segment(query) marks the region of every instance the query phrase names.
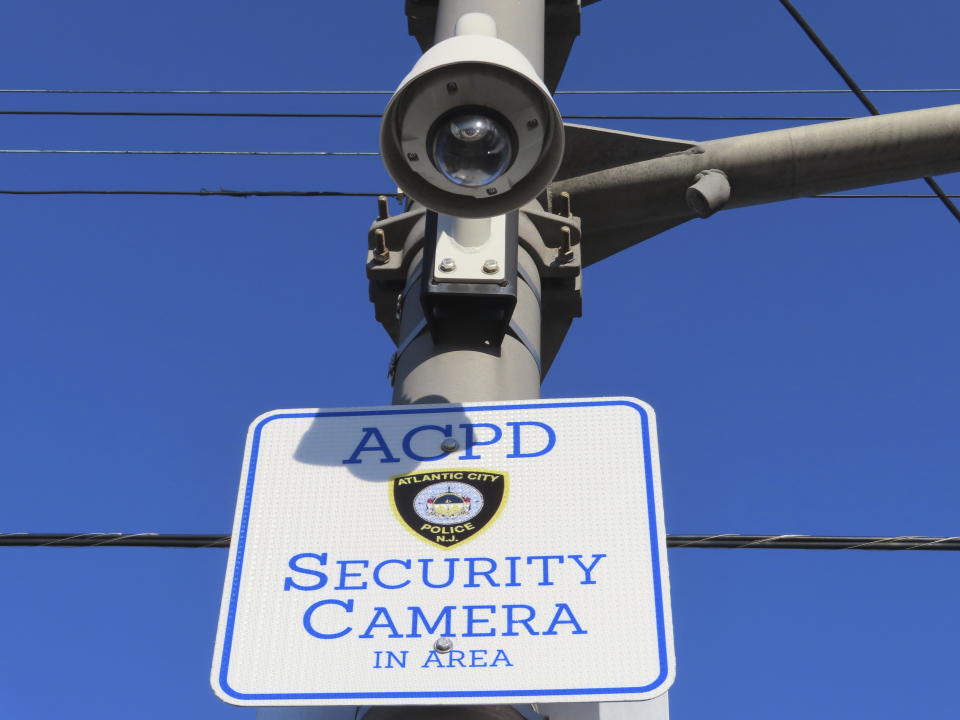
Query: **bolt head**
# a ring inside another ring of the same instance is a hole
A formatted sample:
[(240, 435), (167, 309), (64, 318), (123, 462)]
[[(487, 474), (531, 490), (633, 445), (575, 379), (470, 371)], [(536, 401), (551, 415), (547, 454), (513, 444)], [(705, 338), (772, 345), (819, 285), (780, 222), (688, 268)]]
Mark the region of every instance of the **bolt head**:
[(437, 652), (444, 653), (448, 652), (453, 648), (453, 644), (451, 639), (447, 637), (440, 637), (434, 642), (434, 647)]
[(487, 259), (483, 264), (482, 269), (484, 273), (490, 274), (494, 274), (498, 272), (500, 268), (498, 261), (495, 259)]
[(453, 271), (457, 268), (455, 261), (451, 258), (443, 258), (438, 265), (439, 271), (448, 273)]
[(449, 437), (443, 439), (440, 446), (442, 451), (449, 453), (454, 452), (459, 449), (459, 443), (455, 438)]

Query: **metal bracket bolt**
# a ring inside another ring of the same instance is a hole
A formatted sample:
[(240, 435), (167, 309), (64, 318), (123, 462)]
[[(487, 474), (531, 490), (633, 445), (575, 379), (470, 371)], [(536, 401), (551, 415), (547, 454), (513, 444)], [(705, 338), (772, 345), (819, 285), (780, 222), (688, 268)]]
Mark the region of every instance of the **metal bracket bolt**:
[(558, 254), (558, 261), (562, 264), (569, 262), (573, 259), (573, 254), (571, 238), (571, 228), (568, 226), (564, 226), (560, 228), (561, 233), (560, 242), (560, 248)]
[(451, 258), (443, 258), (438, 265), (438, 269), (442, 272), (448, 273), (456, 270), (456, 262)]
[(495, 259), (487, 259), (483, 264), (482, 269), (484, 273), (490, 274), (494, 274), (498, 272), (500, 268), (499, 262)]
[(389, 218), (389, 213), (388, 198), (384, 194), (377, 197), (378, 215), (378, 221), (382, 221)]
[(373, 259), (377, 262), (382, 264), (388, 262), (390, 258), (390, 250), (387, 248), (385, 231), (381, 228), (374, 229), (375, 243), (375, 247), (373, 253)]
[(560, 193), (560, 214), (566, 217), (573, 217), (571, 197), (569, 193), (565, 191)]

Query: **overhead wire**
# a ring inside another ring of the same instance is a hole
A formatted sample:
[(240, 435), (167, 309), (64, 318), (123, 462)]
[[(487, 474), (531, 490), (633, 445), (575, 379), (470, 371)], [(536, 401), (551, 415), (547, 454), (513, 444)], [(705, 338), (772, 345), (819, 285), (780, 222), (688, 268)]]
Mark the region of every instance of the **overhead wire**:
[[(251, 151), (217, 150), (85, 149), (12, 148), (0, 150), (1, 155), (109, 155), (178, 156), (377, 157), (380, 153), (365, 151)], [(379, 113), (311, 113), (75, 110), (0, 110), (0, 115), (65, 116), (267, 118), (346, 119), (380, 119)], [(11, 190), (0, 190), (4, 195), (177, 195), (245, 197), (262, 196), (291, 197), (363, 197), (383, 194), (333, 191), (310, 191), (154, 190), (72, 189), (50, 190)], [(0, 89), (0, 93), (210, 95), (389, 95), (390, 91), (368, 90), (116, 90), (54, 89)], [(831, 62), (852, 85), (852, 89), (668, 90), (569, 90), (556, 93), (570, 95), (642, 95), (783, 94), (856, 94), (871, 113), (878, 114), (877, 109), (830, 54)], [(629, 114), (567, 114), (565, 119), (616, 120), (774, 121), (829, 121), (847, 119), (851, 116), (800, 115), (651, 115)], [(911, 194), (822, 194), (811, 197), (855, 199), (938, 198), (956, 211), (949, 199), (958, 196), (945, 194), (932, 179), (927, 178), (935, 195)], [(870, 90), (870, 92), (895, 93), (934, 92), (941, 93), (960, 92), (960, 88), (902, 88)], [(817, 37), (818, 47), (829, 53)], [(788, 1), (784, 7), (792, 8)]]
[[(226, 189), (210, 190), (202, 188), (198, 190), (158, 190), (136, 189), (0, 189), (0, 195), (24, 196), (37, 195), (115, 195), (148, 196), (186, 196), (271, 197), (403, 197), (399, 192), (375, 192), (320, 190), (230, 190)], [(809, 196), (805, 199), (938, 199), (939, 195), (931, 194), (818, 194)], [(958, 194), (946, 195), (951, 198), (960, 198)]]
[[(850, 94), (851, 90), (839, 89), (720, 89), (718, 90), (575, 90), (557, 91), (555, 95), (757, 95), (770, 94), (774, 95), (785, 94)], [(949, 93), (960, 92), (960, 88), (905, 88), (901, 89), (870, 89), (865, 92), (894, 94), (899, 93)]]
[[(881, 537), (719, 534), (715, 535), (668, 535), (668, 547), (683, 548), (853, 549), (868, 550), (960, 550), (960, 537)], [(862, 90), (788, 0), (780, 1), (851, 89), (669, 90), (560, 90), (557, 95), (749, 95), (772, 94), (854, 94), (873, 116), (881, 113), (864, 93), (960, 93), (960, 88), (915, 88)], [(0, 533), (0, 546), (54, 546), (227, 547), (231, 536), (145, 533), (101, 533), (64, 534)], [(362, 197), (395, 196), (395, 193), (318, 190), (220, 190), (126, 190), (118, 189), (0, 190), (2, 195), (137, 195), (257, 197)], [(0, 110), (0, 115), (58, 116), (204, 117), (299, 118), (381, 118), (379, 113), (283, 113), (27, 110)], [(0, 89), (1, 94), (114, 94), (137, 95), (390, 95), (391, 91), (367, 90), (94, 90), (72, 89)], [(0, 154), (165, 155), (304, 156), (378, 156), (377, 152), (331, 151), (243, 151), (0, 149)], [(569, 114), (566, 119), (649, 120), (842, 120), (850, 116), (700, 115)], [(925, 178), (935, 194), (818, 194), (815, 198), (845, 199), (940, 198), (960, 221), (960, 214), (949, 199), (960, 195), (946, 195), (932, 178)]]
[(197, 190), (156, 190), (122, 189), (0, 189), (0, 195), (26, 196), (61, 195), (118, 195), (141, 196), (196, 196), (203, 197), (214, 196), (237, 197), (357, 197), (400, 197), (396, 192), (365, 192), (322, 190), (231, 190), (222, 188), (217, 190), (201, 189)]
[[(841, 77), (850, 90), (854, 93), (863, 106), (874, 116), (882, 114), (843, 66), (793, 4), (790, 0), (780, 0), (781, 4), (787, 11), (834, 69)], [(960, 211), (944, 192), (934, 178), (925, 176), (924, 181), (941, 200), (951, 214), (960, 222)]]
[(0, 149), (0, 154), (56, 154), (79, 155), (175, 155), (218, 156), (319, 156), (342, 157), (378, 157), (381, 153), (373, 151), (229, 151), (207, 150), (168, 150), (134, 149), (15, 149)]
[[(382, 119), (382, 113), (297, 113), (275, 112), (217, 112), (195, 111), (125, 111), (103, 110), (18, 110), (0, 109), (0, 116), (45, 116), (134, 117), (248, 118), (291, 119)], [(646, 114), (576, 114), (563, 114), (563, 119), (620, 120), (668, 120), (729, 121), (831, 121), (849, 119), (854, 116), (842, 115), (680, 115)]]
[[(195, 90), (131, 89), (0, 89), (0, 94), (35, 94), (158, 95), (255, 95), (351, 96), (375, 95), (388, 96), (394, 93), (390, 90), (217, 90), (199, 89)], [(588, 89), (584, 90), (557, 90), (554, 95), (743, 95), (766, 94), (850, 94), (852, 90), (838, 89), (665, 89)], [(892, 94), (903, 93), (959, 93), (960, 88), (904, 88), (886, 89), (868, 89), (863, 92)]]
[(915, 199), (919, 198), (930, 199), (940, 199), (944, 196), (948, 198), (960, 198), (960, 194), (948, 194), (942, 195), (934, 193), (927, 194), (915, 193), (837, 193), (833, 194), (818, 194), (809, 197), (817, 198), (838, 199)]
[[(797, 534), (755, 535), (726, 533), (722, 534), (667, 534), (667, 547), (676, 548), (865, 550), (880, 551), (919, 550), (930, 551), (960, 551), (960, 536), (822, 536)], [(0, 546), (15, 547), (165, 547), (188, 548), (225, 548), (231, 545), (231, 535), (220, 534), (105, 533), (55, 534), (27, 533), (0, 533)]]

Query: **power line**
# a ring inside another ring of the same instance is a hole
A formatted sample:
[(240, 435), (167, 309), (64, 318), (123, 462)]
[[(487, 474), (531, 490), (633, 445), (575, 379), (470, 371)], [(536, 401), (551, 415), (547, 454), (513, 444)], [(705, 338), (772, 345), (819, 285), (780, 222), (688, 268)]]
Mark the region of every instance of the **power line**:
[[(705, 535), (671, 534), (667, 536), (667, 546), (674, 548), (777, 549), (896, 550), (923, 550), (960, 551), (960, 537), (900, 536), (818, 536), (789, 534), (771, 535), (721, 534)], [(220, 534), (100, 533), (65, 534), (3, 533), (0, 537), (0, 546), (41, 547), (146, 547), (219, 548), (229, 547), (232, 536)]]
[(619, 120), (667, 120), (728, 121), (832, 121), (850, 119), (855, 116), (789, 115), (647, 115), (625, 114), (563, 114), (564, 119)]
[(680, 548), (689, 547), (743, 549), (819, 549), (858, 550), (960, 550), (960, 537), (935, 537), (913, 536), (880, 537), (872, 536), (837, 536), (721, 534), (717, 535), (668, 535), (667, 546)]
[[(787, 94), (848, 94), (852, 91), (845, 89), (726, 89), (724, 90), (579, 90), (557, 91), (556, 95), (761, 95), (768, 94), (772, 95)], [(946, 88), (911, 88), (909, 89), (872, 89), (865, 92), (880, 93), (948, 93), (960, 92), (960, 88), (956, 89)]]
[[(386, 96), (392, 95), (394, 91), (386, 90), (207, 90), (119, 89), (0, 89), (0, 94), (43, 94), (141, 95), (225, 95), (282, 96), (286, 95), (317, 96), (363, 96), (367, 95)], [(671, 90), (627, 89), (559, 90), (555, 95), (731, 95), (826, 94), (850, 94), (852, 90), (844, 89), (728, 89), (708, 90), (686, 89)], [(960, 93), (960, 88), (910, 88), (890, 89), (867, 89), (863, 92), (892, 94), (903, 93)]]
[(0, 115), (9, 116), (81, 116), (104, 117), (199, 117), (222, 118), (294, 118), (317, 119), (355, 119), (360, 118), (379, 119), (383, 116), (379, 113), (292, 113), (270, 112), (214, 112), (174, 111), (117, 111), (109, 110), (105, 111), (97, 110), (93, 111), (77, 110), (0, 110)]
[(110, 95), (114, 94), (123, 95), (281, 95), (351, 96), (349, 95), (391, 95), (393, 91), (385, 90), (217, 90), (199, 89), (195, 90), (145, 89), (0, 89), (0, 94), (77, 94)]
[[(378, 157), (381, 153), (366, 151), (236, 151), (120, 149), (0, 149), (0, 155), (89, 155), (172, 156), (218, 156), (339, 157)], [(335, 191), (307, 191), (299, 192), (261, 191), (146, 191), (98, 190), (0, 190), (0, 194), (20, 194), (24, 195), (55, 194), (120, 194), (221, 195), (228, 194), (232, 196), (274, 195), (301, 196), (336, 196)], [(940, 194), (893, 193), (860, 194), (846, 193), (842, 194), (821, 194), (810, 196), (816, 198), (867, 199), (917, 199), (942, 198)], [(384, 193), (339, 193), (348, 196), (374, 196)], [(957, 194), (945, 194), (946, 198), (959, 198)]]
[(55, 154), (78, 155), (162, 155), (227, 156), (312, 156), (375, 157), (379, 156), (380, 152), (352, 151), (218, 151), (196, 150), (148, 150), (82, 149), (0, 149), (0, 154)]
[(72, 547), (122, 546), (131, 547), (174, 547), (189, 548), (230, 547), (230, 535), (135, 533), (131, 534), (119, 533), (49, 534), (17, 533), (2, 533), (0, 537), (0, 546), (42, 547), (47, 546)]
[[(280, 119), (381, 119), (382, 115), (378, 113), (311, 113), (168, 111), (58, 110), (0, 110), (0, 116), (59, 116), (82, 117), (147, 117), (210, 118), (257, 118)], [(616, 120), (687, 120), (710, 121), (831, 121), (849, 119), (854, 116), (820, 115), (660, 115), (622, 114), (564, 114), (563, 119)]]
[[(311, 190), (300, 191), (288, 190), (230, 190), (226, 189), (210, 190), (202, 188), (198, 190), (78, 189), (0, 189), (0, 195), (40, 196), (45, 195), (128, 195), (151, 196), (195, 196), (258, 197), (378, 197), (382, 195), (389, 197), (398, 197), (397, 192), (361, 192), (325, 190), (321, 191)], [(933, 194), (819, 194), (806, 197), (809, 199), (936, 199), (940, 196)], [(960, 198), (960, 194), (949, 194), (949, 198)]]
[[(809, 197), (819, 198), (838, 199), (916, 199), (920, 198), (929, 199), (941, 199), (941, 195), (937, 194), (863, 194), (840, 193), (836, 194), (820, 194)], [(946, 194), (945, 197), (952, 198), (960, 198), (960, 194)]]
[[(793, 5), (790, 0), (780, 0), (781, 4), (788, 12), (835, 70), (841, 77), (850, 90), (855, 94), (863, 106), (874, 116), (881, 114), (877, 108), (842, 65), (838, 59), (827, 47), (810, 25)], [(925, 177), (924, 180), (955, 218), (960, 223), (960, 211), (942, 190), (937, 182), (931, 177)]]
[(209, 196), (244, 197), (377, 197), (381, 196), (398, 197), (395, 192), (378, 192), (325, 191), (247, 190), (230, 190), (222, 188), (218, 190), (150, 190), (94, 189), (23, 190), (11, 189), (0, 189), (0, 195), (42, 196), (47, 195), (119, 195), (142, 196), (194, 196), (205, 197)]

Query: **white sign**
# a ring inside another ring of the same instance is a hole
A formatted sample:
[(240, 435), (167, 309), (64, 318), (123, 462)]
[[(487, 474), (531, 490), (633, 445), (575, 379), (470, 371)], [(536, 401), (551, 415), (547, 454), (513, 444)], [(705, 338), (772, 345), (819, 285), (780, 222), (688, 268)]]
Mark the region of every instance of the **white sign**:
[(258, 417), (249, 430), (210, 682), (220, 699), (239, 705), (333, 705), (448, 704), (640, 700), (664, 693), (673, 681), (674, 661), (664, 527), (654, 413), (648, 405), (629, 397), (325, 410), (280, 410)]

